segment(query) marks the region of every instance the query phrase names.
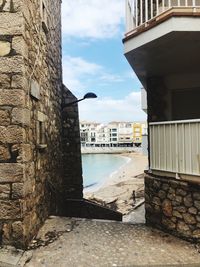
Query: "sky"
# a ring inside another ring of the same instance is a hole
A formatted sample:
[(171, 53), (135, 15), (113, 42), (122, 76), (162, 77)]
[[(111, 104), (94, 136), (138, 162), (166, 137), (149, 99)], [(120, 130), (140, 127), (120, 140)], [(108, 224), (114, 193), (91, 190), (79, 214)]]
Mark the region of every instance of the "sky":
[(64, 0), (62, 4), (62, 24), (63, 46), (63, 75), (64, 83), (73, 94), (78, 98), (82, 98), (85, 93), (89, 92), (93, 92), (99, 97), (96, 99), (90, 99), (79, 103), (79, 114), (80, 120), (95, 121), (105, 123), (111, 121), (140, 121), (146, 119), (146, 115), (141, 109), (141, 98), (140, 93), (141, 85), (136, 76), (123, 55), (123, 47), (122, 40), (125, 30), (124, 20), (125, 16), (125, 0)]

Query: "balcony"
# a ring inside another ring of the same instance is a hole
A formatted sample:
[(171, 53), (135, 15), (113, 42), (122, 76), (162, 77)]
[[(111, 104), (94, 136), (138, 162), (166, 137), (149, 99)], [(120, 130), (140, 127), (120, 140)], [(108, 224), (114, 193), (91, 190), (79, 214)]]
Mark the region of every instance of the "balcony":
[(172, 16), (200, 16), (200, 0), (126, 0), (126, 31), (125, 38), (135, 33), (138, 33), (158, 24), (162, 22)]
[(123, 39), (124, 47), (124, 53), (129, 63), (145, 88), (147, 87), (146, 82), (148, 78), (156, 76), (165, 77), (176, 74), (189, 73), (196, 73), (200, 71), (200, 55), (199, 51), (200, 43), (200, 0), (126, 0), (126, 29), (125, 38)]
[(161, 122), (154, 122), (149, 124), (150, 138), (150, 168), (154, 174), (163, 176), (174, 177), (178, 179), (190, 180), (200, 182), (200, 119), (196, 119), (194, 120), (171, 121)]

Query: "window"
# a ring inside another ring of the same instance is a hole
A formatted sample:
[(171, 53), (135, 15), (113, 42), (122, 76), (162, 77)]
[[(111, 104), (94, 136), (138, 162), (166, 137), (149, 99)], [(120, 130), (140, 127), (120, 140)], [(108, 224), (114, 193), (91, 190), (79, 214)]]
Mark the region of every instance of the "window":
[(43, 29), (46, 34), (48, 33), (48, 16), (47, 9), (46, 5), (45, 0), (42, 0), (41, 3), (41, 11), (42, 27)]

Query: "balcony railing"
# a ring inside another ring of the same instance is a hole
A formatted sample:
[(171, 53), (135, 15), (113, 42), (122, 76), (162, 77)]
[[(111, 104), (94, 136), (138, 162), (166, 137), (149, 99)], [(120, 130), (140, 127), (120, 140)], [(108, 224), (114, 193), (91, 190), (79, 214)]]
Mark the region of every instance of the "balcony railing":
[(184, 121), (174, 121), (168, 122), (150, 123), (149, 129), (150, 131), (150, 168), (153, 170), (168, 172), (172, 173), (178, 177), (185, 175), (200, 176), (200, 120), (188, 120)]
[(196, 12), (196, 8), (200, 8), (200, 0), (126, 0), (126, 36), (132, 31), (136, 29), (138, 27), (144, 24), (144, 25), (159, 16), (175, 9), (178, 10), (183, 13), (184, 12)]

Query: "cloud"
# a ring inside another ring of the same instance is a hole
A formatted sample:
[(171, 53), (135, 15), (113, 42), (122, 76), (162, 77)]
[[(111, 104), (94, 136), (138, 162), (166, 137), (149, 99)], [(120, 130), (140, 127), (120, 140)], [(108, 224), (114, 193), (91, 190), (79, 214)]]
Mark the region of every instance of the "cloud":
[(120, 75), (108, 74), (110, 73), (104, 73), (104, 75), (103, 73), (101, 77), (100, 75), (100, 80), (101, 80), (108, 82), (120, 82), (124, 81), (123, 77)]
[(96, 39), (111, 38), (120, 34), (120, 26), (123, 22), (124, 18), (124, 0), (69, 0), (64, 0), (62, 6), (62, 17), (63, 31), (64, 37), (92, 38)]
[(141, 93), (136, 91), (124, 97), (124, 99), (120, 99), (106, 98), (91, 100), (87, 100), (81, 103), (80, 102), (79, 108), (80, 120), (84, 120), (101, 122), (118, 121), (142, 121), (146, 120), (146, 115), (141, 109)]
[(98, 64), (87, 61), (80, 57), (76, 57), (66, 56), (63, 59), (63, 76), (64, 82), (69, 89), (73, 91), (73, 93), (78, 94), (78, 95), (84, 92), (86, 87), (81, 81), (82, 79), (86, 79), (88, 77), (92, 77), (92, 76), (97, 74), (102, 68), (102, 66), (98, 65)]
[(91, 62), (88, 61), (80, 57), (63, 56), (63, 77), (65, 85), (75, 94), (80, 97), (90, 86), (98, 83), (99, 85), (106, 86), (109, 84), (113, 85), (113, 83), (117, 83), (122, 82), (127, 78), (127, 73), (122, 74), (120, 75), (112, 73), (109, 71), (107, 71), (105, 67), (95, 63)]

